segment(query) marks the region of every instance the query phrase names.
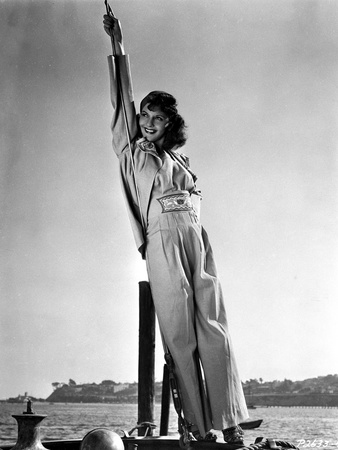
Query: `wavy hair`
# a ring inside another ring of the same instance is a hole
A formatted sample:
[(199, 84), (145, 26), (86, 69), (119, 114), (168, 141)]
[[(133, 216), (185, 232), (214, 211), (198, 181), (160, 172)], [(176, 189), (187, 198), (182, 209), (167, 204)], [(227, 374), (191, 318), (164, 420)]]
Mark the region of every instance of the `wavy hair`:
[(183, 146), (187, 139), (186, 131), (187, 127), (184, 120), (177, 110), (177, 104), (176, 100), (172, 95), (162, 91), (152, 91), (141, 101), (140, 108), (140, 112), (146, 104), (151, 111), (154, 108), (160, 108), (162, 112), (168, 116), (170, 124), (166, 132), (162, 148), (165, 150), (171, 150), (179, 148)]

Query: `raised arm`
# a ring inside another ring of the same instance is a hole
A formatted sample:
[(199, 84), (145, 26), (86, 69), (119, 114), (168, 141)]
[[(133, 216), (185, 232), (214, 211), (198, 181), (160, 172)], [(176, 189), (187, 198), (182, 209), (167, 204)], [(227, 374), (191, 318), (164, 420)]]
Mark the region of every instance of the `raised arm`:
[(113, 108), (113, 114), (111, 126), (113, 138), (113, 148), (117, 155), (130, 150), (129, 145), (136, 138), (138, 130), (137, 121), (134, 103), (129, 61), (128, 56), (124, 54), (123, 37), (120, 21), (112, 15), (105, 14), (103, 18), (103, 24), (105, 32), (112, 38), (113, 56), (108, 56), (108, 60), (110, 79), (110, 87), (111, 101)]

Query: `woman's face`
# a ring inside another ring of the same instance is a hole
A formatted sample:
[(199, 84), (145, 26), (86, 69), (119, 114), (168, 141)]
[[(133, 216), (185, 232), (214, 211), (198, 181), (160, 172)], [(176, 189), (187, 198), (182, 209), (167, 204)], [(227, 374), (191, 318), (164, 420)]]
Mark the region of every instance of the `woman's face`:
[(144, 106), (140, 113), (139, 124), (141, 129), (142, 135), (145, 138), (150, 142), (156, 143), (160, 147), (162, 146), (167, 128), (169, 124), (169, 118), (161, 109), (156, 107), (152, 110), (148, 109), (149, 103)]

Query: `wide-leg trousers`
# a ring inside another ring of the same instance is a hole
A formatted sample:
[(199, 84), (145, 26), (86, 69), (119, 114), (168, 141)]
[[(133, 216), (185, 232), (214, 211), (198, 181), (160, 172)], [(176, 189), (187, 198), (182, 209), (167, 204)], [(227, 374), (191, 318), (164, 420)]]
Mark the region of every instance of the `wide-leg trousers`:
[[(249, 417), (229, 334), (226, 313), (220, 283), (217, 276), (215, 263), (207, 234), (192, 211), (162, 213), (148, 220), (146, 260), (150, 285), (161, 332), (164, 340), (173, 358), (180, 391), (184, 416), (186, 420), (197, 427), (203, 435), (210, 429), (219, 430), (233, 426)], [(200, 386), (196, 361), (197, 350), (204, 374), (209, 407), (205, 406)]]

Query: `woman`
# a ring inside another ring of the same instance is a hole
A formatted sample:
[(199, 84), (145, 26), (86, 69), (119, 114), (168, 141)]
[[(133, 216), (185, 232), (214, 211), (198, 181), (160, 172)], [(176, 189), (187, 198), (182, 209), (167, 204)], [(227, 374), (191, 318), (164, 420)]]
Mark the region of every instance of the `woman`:
[[(211, 249), (206, 232), (200, 224), (198, 210), (201, 197), (195, 185), (196, 177), (190, 169), (187, 157), (177, 151), (186, 141), (184, 121), (177, 111), (177, 105), (174, 97), (162, 91), (151, 92), (141, 101), (139, 117), (135, 114), (128, 58), (124, 53), (122, 33), (120, 23), (112, 14), (103, 16), (104, 30), (113, 38), (115, 55), (108, 57), (110, 76), (112, 105), (114, 109), (112, 123), (113, 147), (119, 159), (122, 185), (137, 247), (146, 261), (150, 285), (161, 332), (174, 361), (181, 396), (184, 416), (195, 440), (216, 440), (210, 429), (222, 430), (226, 443), (243, 445), (243, 433), (238, 424), (248, 417), (243, 391), (231, 345), (222, 293)], [(207, 406), (199, 386), (196, 353), (203, 369), (208, 402)]]

